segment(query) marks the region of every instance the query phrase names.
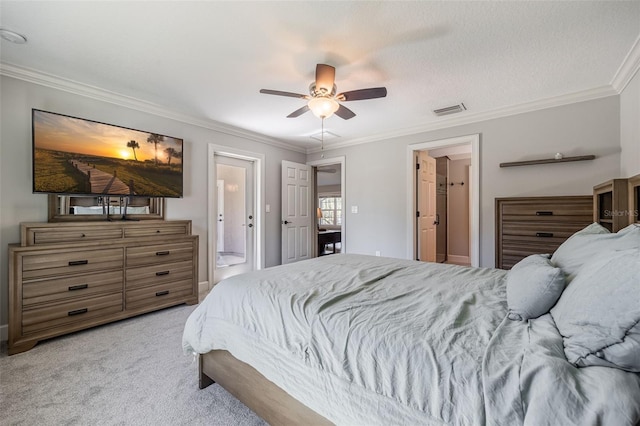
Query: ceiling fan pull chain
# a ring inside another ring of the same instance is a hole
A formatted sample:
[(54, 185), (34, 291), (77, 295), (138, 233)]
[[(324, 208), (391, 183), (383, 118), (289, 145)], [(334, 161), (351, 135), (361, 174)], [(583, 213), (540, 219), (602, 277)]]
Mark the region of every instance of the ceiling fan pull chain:
[(324, 152), (323, 154), (324, 146), (324, 117), (322, 117), (321, 120), (321, 158), (324, 158)]

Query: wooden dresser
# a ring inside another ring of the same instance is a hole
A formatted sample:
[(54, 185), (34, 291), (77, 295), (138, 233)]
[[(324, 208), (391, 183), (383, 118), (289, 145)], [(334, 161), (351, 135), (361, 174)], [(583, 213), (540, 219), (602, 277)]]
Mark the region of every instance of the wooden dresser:
[(183, 303), (194, 304), (198, 302), (198, 236), (191, 235), (191, 221), (150, 221), (135, 222), (96, 222), (28, 223), (21, 224), (21, 243), (9, 245), (9, 332), (8, 349), (10, 355), (31, 349), (38, 341)]
[(509, 269), (522, 259), (532, 254), (553, 253), (558, 247), (563, 242), (574, 233), (582, 229), (593, 222), (593, 195), (583, 196), (520, 197), (508, 198), (496, 198), (496, 268)]

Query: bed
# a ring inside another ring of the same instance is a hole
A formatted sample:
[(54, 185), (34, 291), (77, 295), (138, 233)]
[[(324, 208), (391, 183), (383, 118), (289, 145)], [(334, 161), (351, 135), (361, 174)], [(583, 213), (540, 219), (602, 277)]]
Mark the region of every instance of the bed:
[(595, 223), (570, 238), (552, 255), (532, 255), (509, 271), (420, 262), (350, 254), (323, 257), (228, 278), (217, 285), (187, 320), (182, 341), (185, 352), (199, 354), (201, 388), (216, 381), (271, 424), (426, 425), (603, 424), (640, 425), (640, 226), (632, 225), (613, 235)]

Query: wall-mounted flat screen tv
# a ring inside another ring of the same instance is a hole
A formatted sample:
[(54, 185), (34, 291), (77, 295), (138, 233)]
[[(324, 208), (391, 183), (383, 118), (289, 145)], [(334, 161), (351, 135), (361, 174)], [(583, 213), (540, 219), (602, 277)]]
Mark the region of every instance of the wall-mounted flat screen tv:
[(117, 126), (65, 115), (33, 109), (32, 114), (33, 176), (33, 193), (80, 195), (166, 197), (178, 198), (183, 196), (183, 139)]

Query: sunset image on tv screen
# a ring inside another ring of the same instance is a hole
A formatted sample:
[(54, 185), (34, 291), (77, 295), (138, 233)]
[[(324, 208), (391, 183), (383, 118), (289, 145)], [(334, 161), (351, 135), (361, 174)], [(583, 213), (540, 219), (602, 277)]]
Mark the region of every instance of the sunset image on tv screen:
[(162, 197), (181, 197), (183, 189), (183, 139), (131, 129), (34, 109), (32, 114), (33, 136), (33, 191), (39, 193), (44, 193)]

